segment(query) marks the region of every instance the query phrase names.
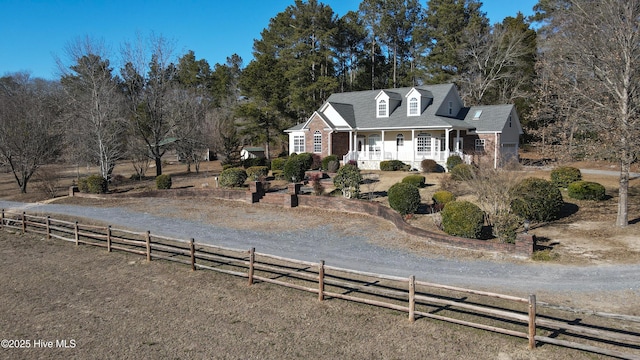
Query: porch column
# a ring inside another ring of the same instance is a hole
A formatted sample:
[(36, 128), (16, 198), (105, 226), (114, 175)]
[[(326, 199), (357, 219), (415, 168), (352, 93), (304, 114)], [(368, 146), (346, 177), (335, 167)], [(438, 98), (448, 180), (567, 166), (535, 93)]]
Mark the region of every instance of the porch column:
[(381, 149), (381, 156), (380, 160), (384, 160), (385, 148), (385, 131), (383, 130), (381, 130), (381, 138), (382, 142)]
[(353, 152), (353, 146), (354, 138), (353, 131), (349, 131), (349, 154), (352, 150)]
[(412, 138), (412, 149), (413, 147), (412, 154), (412, 167), (415, 162), (415, 157), (417, 149), (417, 142), (415, 136), (415, 130), (413, 129), (411, 130)]
[(459, 152), (461, 151), (460, 146), (460, 131), (458, 128), (456, 131), (455, 152)]
[(445, 152), (445, 160), (448, 159), (450, 151), (450, 138), (449, 134), (451, 130), (452, 129), (446, 129), (445, 132), (445, 145), (446, 143)]
[(496, 131), (494, 141), (494, 169), (497, 169), (498, 161), (498, 134)]

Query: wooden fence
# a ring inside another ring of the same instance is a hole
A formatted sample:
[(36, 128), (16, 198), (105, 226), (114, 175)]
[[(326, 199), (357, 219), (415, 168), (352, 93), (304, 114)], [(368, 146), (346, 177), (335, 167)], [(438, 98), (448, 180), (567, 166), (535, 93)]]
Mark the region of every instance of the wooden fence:
[[(256, 252), (254, 248), (247, 250), (240, 250), (198, 243), (191, 239), (187, 241), (143, 232), (136, 232), (104, 226), (85, 225), (74, 222), (53, 219), (49, 216), (39, 216), (1, 211), (0, 228), (15, 229), (23, 233), (31, 232), (45, 235), (48, 240), (53, 238), (81, 244), (103, 247), (110, 252), (116, 250), (145, 256), (147, 260), (160, 259), (177, 262), (190, 266), (192, 270), (205, 269), (246, 278), (249, 285), (259, 282), (271, 283), (317, 294), (319, 302), (332, 297), (406, 312), (410, 322), (425, 317), (527, 339), (530, 350), (538, 343), (547, 343), (625, 359), (640, 359), (640, 317), (590, 312), (593, 315), (605, 315), (588, 324), (579, 319), (566, 319), (567, 316), (558, 315), (560, 307), (537, 301), (535, 294), (524, 298), (421, 281), (412, 276), (407, 278), (377, 274), (329, 266), (323, 260), (316, 263), (296, 260)], [(611, 318), (615, 319), (615, 326), (611, 324)]]

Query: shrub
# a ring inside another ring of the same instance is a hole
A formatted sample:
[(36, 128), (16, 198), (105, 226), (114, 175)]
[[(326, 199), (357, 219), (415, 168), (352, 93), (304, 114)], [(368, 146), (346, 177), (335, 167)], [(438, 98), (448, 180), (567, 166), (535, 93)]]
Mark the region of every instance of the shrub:
[(452, 155), (447, 158), (446, 164), (448, 171), (451, 171), (456, 165), (463, 164), (463, 161), (461, 157), (457, 155)]
[(435, 192), (432, 197), (433, 202), (436, 204), (445, 205), (450, 202), (455, 200), (455, 195), (452, 193), (448, 191), (444, 190), (440, 190), (440, 191)]
[(604, 186), (600, 184), (595, 182), (581, 181), (576, 181), (568, 185), (568, 196), (571, 198), (581, 200), (591, 200), (600, 201), (605, 199), (605, 190)]
[(388, 160), (386, 161), (381, 161), (380, 164), (380, 170), (385, 171), (392, 171), (405, 170), (405, 171), (410, 169), (410, 166), (398, 160)]
[(283, 170), (272, 170), (272, 174), (275, 179), (278, 180), (285, 180), (284, 174)]
[(330, 173), (336, 173), (340, 167), (340, 163), (336, 160), (332, 161), (329, 161), (327, 165), (327, 171)]
[(556, 168), (551, 171), (551, 182), (556, 186), (560, 188), (567, 188), (569, 184), (578, 181), (582, 180), (582, 178), (580, 170), (574, 167), (565, 166)]
[(242, 187), (247, 178), (247, 174), (245, 170), (241, 168), (229, 168), (222, 171), (219, 177), (219, 185), (223, 187)]
[(525, 178), (513, 187), (509, 193), (511, 210), (522, 218), (537, 221), (547, 221), (556, 219), (564, 203), (562, 197), (560, 190), (549, 181), (537, 178)]
[(286, 180), (290, 182), (298, 182), (303, 180), (305, 176), (305, 171), (308, 170), (304, 161), (310, 159), (301, 154), (299, 155), (292, 154), (286, 162), (284, 166), (283, 173)]
[(347, 164), (339, 169), (336, 175), (333, 180), (333, 183), (336, 188), (342, 191), (344, 197), (356, 197), (359, 195), (360, 187), (360, 182), (362, 181), (362, 177), (359, 170), (356, 165)]
[(328, 171), (329, 169), (329, 163), (332, 161), (338, 162), (338, 160), (336, 156), (334, 155), (328, 155), (321, 160), (321, 164), (322, 170)]
[(163, 174), (156, 177), (155, 180), (156, 185), (157, 189), (170, 189), (172, 185), (172, 177), (166, 174)]
[(310, 177), (310, 179), (312, 183), (313, 191), (313, 195), (319, 196), (324, 195), (325, 188), (324, 187), (321, 182), (322, 176), (322, 174), (318, 173), (313, 173)]
[(254, 166), (250, 167), (246, 170), (247, 176), (250, 180), (257, 181), (261, 178), (263, 178), (267, 176), (269, 171), (267, 166)]
[(493, 234), (503, 242), (508, 243), (515, 243), (517, 232), (520, 227), (522, 223), (522, 219), (514, 213), (508, 212), (500, 212), (493, 217)]
[(276, 158), (271, 160), (271, 170), (274, 171), (279, 170), (283, 170), (284, 168), (284, 166), (287, 160), (287, 158)]
[[(86, 183), (85, 192), (93, 194), (102, 194), (106, 193), (108, 188), (108, 184), (106, 179), (99, 175), (92, 175), (85, 179)], [(78, 189), (80, 189), (80, 181), (78, 181)]]
[(420, 175), (416, 174), (412, 174), (407, 176), (403, 178), (401, 182), (404, 183), (408, 183), (413, 185), (417, 187), (417, 188), (421, 188), (425, 186), (425, 176)]
[(248, 158), (242, 161), (242, 164), (243, 168), (247, 169), (254, 166), (266, 166), (267, 161), (266, 158), (262, 157), (257, 157), (255, 158)]
[(306, 152), (304, 152), (297, 155), (298, 160), (302, 162), (305, 171), (311, 169), (313, 164), (313, 154)]
[(465, 164), (458, 164), (451, 169), (451, 179), (458, 181), (465, 181), (471, 179), (473, 176), (473, 168), (471, 165)]
[(416, 212), (420, 203), (421, 199), (418, 188), (410, 183), (400, 182), (402, 183), (397, 183), (391, 186), (388, 191), (388, 198), (390, 207), (398, 212), (402, 215), (412, 214)]
[(78, 185), (78, 190), (83, 193), (87, 193), (89, 192), (88, 189), (87, 178), (80, 178), (79, 177), (77, 187)]
[(321, 169), (322, 165), (322, 161), (320, 156), (319, 155), (314, 153), (315, 154), (311, 154), (311, 160), (312, 158), (310, 169), (313, 170), (317, 170)]
[(423, 172), (427, 173), (440, 172), (444, 172), (441, 170), (443, 170), (441, 166), (434, 160), (430, 159), (425, 159), (421, 161), (421, 167)]
[(441, 213), (443, 230), (450, 235), (476, 239), (480, 237), (484, 220), (484, 215), (481, 209), (476, 205), (467, 201), (452, 201), (447, 203)]

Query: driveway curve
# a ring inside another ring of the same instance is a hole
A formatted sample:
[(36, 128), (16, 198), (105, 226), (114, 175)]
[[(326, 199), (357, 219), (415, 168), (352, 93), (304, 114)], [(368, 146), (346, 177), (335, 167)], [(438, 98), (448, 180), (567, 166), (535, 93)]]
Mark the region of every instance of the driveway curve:
[(191, 221), (149, 214), (119, 207), (95, 207), (55, 204), (41, 204), (0, 201), (0, 207), (7, 210), (58, 214), (86, 218), (109, 223), (114, 226), (139, 231), (153, 230), (156, 234), (182, 239), (193, 238), (198, 242), (239, 249), (255, 247), (258, 252), (313, 262), (325, 259), (326, 265), (404, 277), (414, 275), (419, 280), (456, 286), (487, 289), (511, 293), (520, 296), (537, 292), (587, 293), (618, 291), (631, 292), (640, 295), (640, 264), (626, 265), (595, 265), (585, 266), (527, 263), (495, 262), (483, 260), (460, 260), (423, 256), (403, 249), (383, 247), (369, 242), (366, 236), (354, 235), (347, 236), (330, 225), (312, 226), (302, 231), (290, 231), (280, 232), (238, 229), (213, 225), (199, 221)]

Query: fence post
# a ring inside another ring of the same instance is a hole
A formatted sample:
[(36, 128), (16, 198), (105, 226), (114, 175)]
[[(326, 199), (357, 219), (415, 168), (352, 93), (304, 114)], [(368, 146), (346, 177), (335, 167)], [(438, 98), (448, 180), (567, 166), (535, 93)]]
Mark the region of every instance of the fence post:
[(195, 263), (196, 263), (195, 256), (195, 251), (194, 238), (191, 238), (190, 241), (190, 249), (191, 265), (192, 271), (194, 271), (196, 270)]
[(26, 214), (23, 210), (22, 215), (22, 233), (25, 234), (26, 232)]
[(409, 321), (413, 323), (415, 320), (415, 276), (411, 275), (409, 279)]
[(79, 244), (79, 228), (78, 221), (75, 221), (74, 227), (75, 243), (77, 247)]
[(529, 346), (528, 344), (529, 349), (534, 349), (536, 346), (535, 338), (536, 334), (536, 296), (533, 294), (529, 294), (529, 306), (528, 311), (529, 319), (528, 334)]
[(150, 231), (147, 231), (146, 234), (146, 249), (147, 261), (151, 261), (151, 242)]
[(3, 208), (0, 215), (0, 229), (3, 229), (4, 223), (5, 214), (5, 210)]
[(321, 260), (319, 264), (319, 269), (318, 274), (319, 272), (318, 279), (319, 283), (318, 294), (318, 300), (323, 302), (324, 298), (324, 276), (325, 268), (324, 270), (325, 261)]
[(107, 248), (108, 252), (109, 252), (113, 251), (111, 249), (112, 242), (111, 237), (111, 225), (108, 225), (107, 230)]
[(46, 219), (46, 229), (47, 239), (49, 240), (51, 239), (50, 224), (50, 216), (47, 216)]
[(255, 249), (253, 246), (249, 251), (249, 266), (248, 283), (249, 285), (253, 285), (254, 266), (255, 258)]

